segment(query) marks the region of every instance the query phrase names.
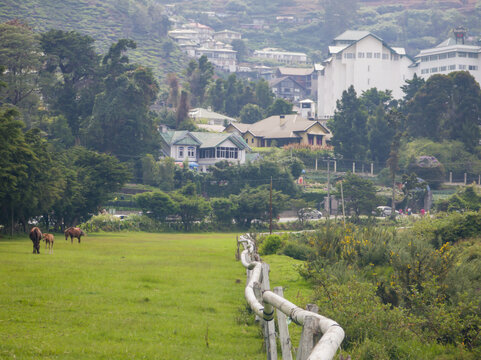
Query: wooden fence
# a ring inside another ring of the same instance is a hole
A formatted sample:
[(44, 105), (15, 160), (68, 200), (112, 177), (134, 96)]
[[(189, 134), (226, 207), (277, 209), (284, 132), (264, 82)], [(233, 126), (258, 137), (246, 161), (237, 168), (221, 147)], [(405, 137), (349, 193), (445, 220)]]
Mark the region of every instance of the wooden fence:
[(276, 287), (274, 291), (270, 291), (269, 278), (269, 265), (261, 262), (256, 250), (256, 244), (250, 236), (246, 234), (238, 238), (238, 245), (242, 243), (244, 250), (239, 255), (241, 262), (247, 270), (247, 282), (245, 290), (245, 297), (249, 305), (261, 322), (266, 346), (267, 360), (277, 360), (277, 346), (274, 319), (274, 309), (277, 309), (277, 316), (280, 344), (283, 360), (292, 360), (292, 345), (289, 335), (287, 323), (287, 318), (303, 327), (300, 343), (297, 349), (296, 360), (332, 360), (344, 339), (344, 330), (334, 321), (318, 314), (317, 305), (308, 305), (307, 311), (283, 298), (283, 291), (281, 287)]

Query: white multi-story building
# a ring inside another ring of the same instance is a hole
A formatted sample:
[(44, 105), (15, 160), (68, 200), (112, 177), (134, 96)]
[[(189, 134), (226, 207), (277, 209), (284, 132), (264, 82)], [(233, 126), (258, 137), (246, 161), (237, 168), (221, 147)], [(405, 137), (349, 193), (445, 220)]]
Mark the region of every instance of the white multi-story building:
[(237, 61), (236, 57), (237, 51), (229, 49), (220, 49), (204, 48), (203, 47), (195, 49), (195, 57), (199, 58), (204, 55), (208, 58), (209, 61), (217, 67), (227, 72), (236, 72), (237, 68)]
[(303, 64), (307, 63), (307, 56), (305, 53), (295, 52), (287, 52), (272, 48), (266, 48), (262, 50), (258, 50), (254, 51), (254, 57), (269, 59), (279, 62), (289, 64)]
[(220, 41), (226, 43), (230, 43), (234, 40), (241, 40), (242, 36), (240, 32), (238, 32), (230, 30), (221, 30), (223, 31), (215, 32), (213, 35), (213, 39), (217, 41)]
[(329, 58), (323, 62), (324, 69), (322, 69), (318, 77), (318, 117), (323, 118), (333, 117), (336, 106), (336, 101), (342, 97), (342, 92), (347, 90), (352, 84), (358, 95), (364, 91), (374, 87), (381, 91), (391, 90), (393, 97), (397, 99), (403, 97), (401, 86), (405, 84), (405, 80), (412, 78), (413, 71), (410, 67), (414, 62), (406, 54), (404, 48), (391, 47), (376, 35), (366, 31), (347, 31), (334, 39), (333, 45), (329, 47)]
[(416, 74), (422, 78), (426, 79), (435, 74), (447, 74), (454, 71), (468, 71), (475, 78), (477, 82), (481, 84), (481, 46), (470, 45), (466, 45), (462, 43), (458, 43), (454, 38), (450, 38), (433, 48), (422, 50), (419, 54), (415, 56), (416, 62)]

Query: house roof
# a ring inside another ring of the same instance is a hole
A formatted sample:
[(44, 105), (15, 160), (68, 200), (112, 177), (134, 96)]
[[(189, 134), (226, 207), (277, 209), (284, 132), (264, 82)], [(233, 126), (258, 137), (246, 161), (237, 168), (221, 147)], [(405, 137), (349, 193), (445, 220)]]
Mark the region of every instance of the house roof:
[(293, 78), (290, 76), (284, 76), (284, 77), (272, 79), (273, 80), (269, 80), (269, 84), (272, 88), (273, 87), (277, 85), (283, 81), (288, 79), (292, 81), (294, 83), (301, 88), (305, 90), (305, 87)]
[(283, 67), (279, 67), (278, 70), (281, 75), (288, 76), (292, 75), (295, 76), (304, 76), (312, 74), (314, 70), (312, 67), (308, 68), (301, 68)]
[(185, 145), (198, 146), (201, 148), (210, 148), (218, 146), (227, 140), (229, 140), (233, 143), (240, 149), (250, 149), (249, 147), (243, 138), (234, 133), (220, 133), (198, 132), (190, 132), (185, 130), (181, 131), (170, 131), (160, 133), (160, 135), (165, 142), (169, 145)]
[(297, 114), (290, 114), (288, 115), (282, 115), (272, 116), (252, 124), (230, 124), (243, 134), (250, 132), (253, 136), (271, 139), (280, 138), (298, 138), (301, 136), (297, 133), (306, 131), (316, 124), (320, 125), (327, 135), (330, 131), (318, 121), (308, 120)]
[[(389, 45), (382, 39), (376, 35), (368, 31), (358, 31), (348, 30), (334, 39), (334, 45), (329, 47), (329, 54), (336, 54), (358, 42), (366, 37), (371, 36), (380, 41), (385, 47), (389, 49), (393, 52), (399, 55), (406, 55), (405, 49), (398, 47), (392, 47)], [(347, 42), (344, 44), (337, 44), (337, 42)]]
[(335, 38), (334, 37), (334, 41), (358, 41), (365, 37), (369, 35), (374, 35), (367, 31), (362, 31), (346, 30), (345, 32)]
[(237, 122), (238, 120), (236, 119), (223, 114), (217, 113), (213, 111), (203, 108), (194, 108), (189, 111), (189, 115), (191, 118), (198, 119), (204, 119), (223, 120), (227, 120), (231, 122)]

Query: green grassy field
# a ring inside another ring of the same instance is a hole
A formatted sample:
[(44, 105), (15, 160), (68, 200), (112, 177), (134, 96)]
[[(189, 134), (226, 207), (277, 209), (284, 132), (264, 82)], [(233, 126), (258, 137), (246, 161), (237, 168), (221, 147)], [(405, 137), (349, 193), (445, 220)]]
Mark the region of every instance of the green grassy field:
[[(58, 234), (53, 255), (49, 255), (42, 246), (40, 255), (32, 255), (32, 242), (26, 237), (0, 240), (0, 359), (257, 359), (264, 359), (258, 325), (245, 325), (240, 310), (245, 308), (244, 294), (245, 272), (240, 262), (235, 261), (235, 234), (177, 234), (109, 233), (105, 234), (91, 234), (82, 240), (82, 244), (66, 242)], [(286, 298), (301, 305), (309, 291), (294, 270), (295, 262), (285, 257), (271, 257), (271, 287), (286, 285)]]

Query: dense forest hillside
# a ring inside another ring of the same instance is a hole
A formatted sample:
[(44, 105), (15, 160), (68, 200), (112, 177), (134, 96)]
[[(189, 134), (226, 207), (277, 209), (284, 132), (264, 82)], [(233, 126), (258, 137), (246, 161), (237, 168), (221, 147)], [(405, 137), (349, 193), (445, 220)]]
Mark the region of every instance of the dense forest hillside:
[(154, 1), (122, 0), (22, 0), (4, 0), (0, 5), (0, 21), (3, 22), (17, 18), (28, 23), (36, 32), (43, 32), (51, 29), (74, 30), (92, 37), (96, 40), (96, 46), (99, 52), (105, 53), (111, 44), (122, 38), (133, 39), (137, 44), (137, 49), (129, 51), (129, 56), (133, 62), (137, 62), (152, 67), (155, 73), (162, 78), (169, 72), (179, 72), (187, 62), (186, 58), (166, 36), (169, 26), (168, 18), (163, 11), (163, 7)]

